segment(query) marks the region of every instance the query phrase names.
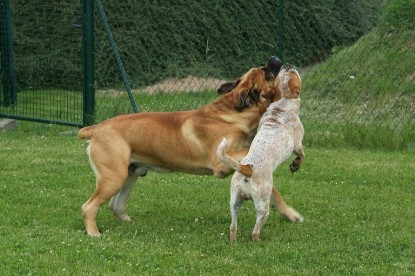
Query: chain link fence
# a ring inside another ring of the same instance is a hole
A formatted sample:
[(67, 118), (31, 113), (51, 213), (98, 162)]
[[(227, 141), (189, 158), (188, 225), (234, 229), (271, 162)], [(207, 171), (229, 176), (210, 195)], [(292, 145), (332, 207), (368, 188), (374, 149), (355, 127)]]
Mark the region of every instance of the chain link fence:
[[(168, 1), (102, 0), (104, 18), (97, 7), (100, 1), (94, 1), (95, 35), (95, 123), (119, 114), (135, 112), (115, 58), (104, 22), (108, 24), (126, 73), (134, 100), (140, 112), (185, 110), (197, 108), (217, 98), (216, 90), (224, 81), (233, 80), (251, 68), (262, 64), (273, 54), (299, 67), (303, 79), (302, 118), (306, 131), (305, 143), (309, 145), (351, 145), (361, 147), (399, 149), (415, 149), (415, 78), (414, 35), (413, 28), (389, 28), (390, 24), (382, 25), (386, 2), (382, 0), (355, 1), (305, 1), (299, 4), (292, 1), (204, 1), (172, 0)], [(6, 106), (4, 84), (0, 90), (1, 96), (0, 113), (29, 117), (39, 117), (82, 125), (83, 114), (81, 40), (82, 13), (81, 4), (58, 1), (51, 3), (34, 0), (27, 3), (16, 1), (11, 6), (14, 54), (14, 63), (17, 91), (17, 104)], [(411, 6), (400, 9), (411, 14)], [(2, 64), (2, 73), (6, 64)]]
[(81, 46), (80, 41), (82, 32), (80, 28), (81, 10), (81, 3), (62, 1), (52, 3), (36, 1), (18, 1), (0, 0), (1, 11), (0, 22), (0, 45), (2, 81), (0, 87), (0, 112), (2, 117), (11, 117), (26, 120), (35, 120), (50, 123), (59, 123), (71, 125), (82, 125), (82, 98), (81, 87), (82, 71)]

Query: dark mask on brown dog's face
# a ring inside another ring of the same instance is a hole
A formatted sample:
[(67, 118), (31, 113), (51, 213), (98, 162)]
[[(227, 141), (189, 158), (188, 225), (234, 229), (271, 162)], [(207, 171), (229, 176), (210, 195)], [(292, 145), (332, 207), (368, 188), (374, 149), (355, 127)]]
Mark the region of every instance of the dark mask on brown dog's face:
[(231, 92), (235, 93), (236, 101), (235, 108), (238, 112), (242, 112), (246, 108), (251, 106), (261, 100), (261, 96), (267, 100), (272, 102), (272, 99), (277, 98), (275, 94), (277, 90), (273, 86), (275, 76), (277, 76), (282, 65), (281, 60), (275, 57), (271, 57), (265, 65), (260, 67), (250, 69), (246, 74), (235, 81), (223, 84), (218, 90), (218, 93), (224, 94)]
[(254, 88), (250, 90), (249, 89), (248, 93), (240, 93), (240, 96), (239, 105), (235, 105), (235, 109), (239, 112), (242, 112), (244, 109), (245, 108), (250, 106), (254, 104), (255, 103), (260, 101), (261, 91), (257, 89)]
[(282, 66), (282, 61), (278, 58), (274, 56), (272, 56), (262, 68), (264, 70), (265, 74), (265, 79), (268, 81), (274, 80), (275, 78), (278, 74)]
[[(265, 78), (265, 80), (269, 81), (273, 81), (278, 74), (282, 65), (282, 63), (280, 59), (274, 56), (272, 56), (267, 62), (264, 66), (258, 67), (263, 70)], [(241, 77), (233, 82), (224, 83), (219, 87), (218, 92), (220, 94), (224, 94), (229, 92), (235, 88), (239, 83), (241, 81)]]

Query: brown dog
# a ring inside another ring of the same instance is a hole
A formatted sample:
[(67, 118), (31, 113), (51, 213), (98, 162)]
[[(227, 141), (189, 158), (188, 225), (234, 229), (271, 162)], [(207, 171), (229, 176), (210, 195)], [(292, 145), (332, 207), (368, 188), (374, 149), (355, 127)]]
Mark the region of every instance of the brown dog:
[(77, 135), (81, 138), (89, 140), (88, 153), (91, 166), (96, 176), (96, 190), (89, 199), (82, 207), (82, 212), (87, 233), (91, 236), (100, 236), (96, 223), (96, 216), (101, 206), (111, 198), (110, 207), (115, 216), (122, 221), (129, 221), (130, 219), (126, 212), (126, 204), (129, 196), (138, 177), (146, 175), (147, 171), (170, 172), (176, 171), (194, 174), (213, 174), (217, 177), (225, 177), (234, 171), (217, 158), (216, 150), (223, 137), (227, 137), (228, 145), (227, 153), (237, 160), (241, 160), (246, 154), (257, 129), (260, 118), (270, 104), (280, 98), (279, 90), (274, 85), (274, 80), (281, 66), (281, 61), (273, 56), (265, 66), (253, 68), (235, 82), (222, 85), (219, 91), (227, 93), (221, 96), (212, 103), (195, 110), (174, 112), (154, 112), (124, 115), (115, 117), (93, 126), (82, 128)]

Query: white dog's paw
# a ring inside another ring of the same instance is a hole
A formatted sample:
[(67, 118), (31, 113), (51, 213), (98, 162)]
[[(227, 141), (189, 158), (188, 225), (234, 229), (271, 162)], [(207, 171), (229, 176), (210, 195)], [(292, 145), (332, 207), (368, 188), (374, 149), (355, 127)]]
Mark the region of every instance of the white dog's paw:
[(287, 209), (282, 213), (289, 221), (294, 222), (302, 223), (304, 220), (304, 219), (296, 210), (291, 207), (287, 207)]

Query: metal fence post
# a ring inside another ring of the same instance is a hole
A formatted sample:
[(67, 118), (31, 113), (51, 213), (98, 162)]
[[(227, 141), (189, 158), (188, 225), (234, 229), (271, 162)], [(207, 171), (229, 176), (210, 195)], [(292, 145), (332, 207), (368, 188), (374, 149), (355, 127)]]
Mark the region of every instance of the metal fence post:
[(131, 104), (134, 112), (138, 113), (138, 108), (132, 93), (128, 78), (117, 47), (111, 31), (110, 28), (104, 9), (100, 0), (96, 0), (96, 5), (99, 13), (100, 13), (103, 24), (107, 33), (108, 38), (112, 49), (113, 49), (114, 55), (116, 59), (117, 64), (120, 71), (121, 77), (125, 86)]
[(94, 74), (95, 68), (94, 61), (95, 63), (94, 42), (94, 9), (93, 0), (82, 0), (83, 33), (82, 40), (83, 64), (83, 125), (85, 126), (94, 124), (95, 104), (95, 88), (94, 83), (95, 79)]
[(6, 107), (17, 103), (17, 96), (16, 81), (14, 73), (13, 56), (13, 42), (11, 21), (10, 4), (10, 0), (0, 0), (0, 45), (2, 76), (3, 98), (2, 105)]
[(278, 57), (282, 60), (280, 61), (284, 62), (284, 55), (285, 37), (285, 17), (284, 19), (285, 13), (285, 5), (284, 0), (279, 0), (278, 11)]

